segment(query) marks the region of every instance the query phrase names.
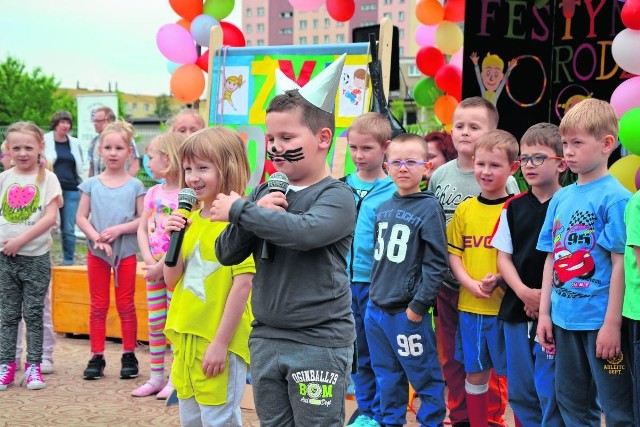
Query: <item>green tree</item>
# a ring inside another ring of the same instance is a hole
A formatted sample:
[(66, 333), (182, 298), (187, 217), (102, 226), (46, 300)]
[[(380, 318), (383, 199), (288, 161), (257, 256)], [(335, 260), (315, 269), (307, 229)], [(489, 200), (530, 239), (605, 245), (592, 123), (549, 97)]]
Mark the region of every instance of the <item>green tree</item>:
[(156, 98), (156, 102), (155, 115), (160, 119), (164, 121), (169, 117), (172, 113), (169, 102), (169, 96), (162, 94)]
[(76, 101), (67, 93), (59, 90), (59, 83), (54, 76), (45, 74), (41, 68), (37, 67), (30, 72), (26, 72), (26, 66), (19, 59), (9, 55), (0, 65), (0, 125), (7, 125), (17, 121), (28, 120), (35, 123), (44, 129), (48, 129), (48, 124), (53, 113), (58, 110), (67, 110), (74, 116), (77, 110)]

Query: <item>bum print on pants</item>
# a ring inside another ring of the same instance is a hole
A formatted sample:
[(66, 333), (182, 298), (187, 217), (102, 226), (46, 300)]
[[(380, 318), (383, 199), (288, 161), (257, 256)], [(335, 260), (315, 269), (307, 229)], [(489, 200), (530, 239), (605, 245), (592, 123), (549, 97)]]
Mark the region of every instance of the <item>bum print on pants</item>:
[(337, 373), (318, 370), (306, 370), (293, 373), (292, 378), (298, 386), (299, 393), (301, 397), (301, 402), (312, 405), (321, 406), (329, 406), (332, 404), (333, 392), (333, 387), (337, 382), (339, 376)]

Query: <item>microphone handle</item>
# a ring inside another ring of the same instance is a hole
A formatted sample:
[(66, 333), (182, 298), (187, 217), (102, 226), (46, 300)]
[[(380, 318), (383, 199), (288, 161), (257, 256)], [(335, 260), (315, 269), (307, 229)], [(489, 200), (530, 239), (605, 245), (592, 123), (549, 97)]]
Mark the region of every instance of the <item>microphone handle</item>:
[[(180, 251), (186, 230), (186, 227), (177, 232), (172, 232), (169, 245), (165, 257), (165, 265), (171, 267), (175, 267), (177, 263)], [(185, 217), (190, 213), (190, 209), (188, 210), (183, 208), (181, 205), (179, 210), (181, 214)]]
[[(269, 263), (273, 261), (272, 255), (273, 249), (273, 244), (264, 239), (261, 246), (260, 255), (260, 260), (266, 263)], [(269, 189), (269, 193), (275, 192), (279, 192), (284, 193), (281, 189), (277, 189), (273, 188), (274, 189)]]

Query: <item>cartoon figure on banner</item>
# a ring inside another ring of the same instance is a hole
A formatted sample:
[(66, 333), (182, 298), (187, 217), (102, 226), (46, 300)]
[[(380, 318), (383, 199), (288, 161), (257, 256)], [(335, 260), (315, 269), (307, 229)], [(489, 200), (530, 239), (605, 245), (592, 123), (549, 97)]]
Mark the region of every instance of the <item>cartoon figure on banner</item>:
[[(572, 84), (567, 86), (560, 91), (556, 100), (555, 112), (559, 120), (567, 113), (567, 111), (581, 101), (593, 97), (593, 93), (588, 91), (585, 87), (576, 84)], [(564, 102), (560, 101), (565, 98)]]
[(346, 66), (340, 82), (341, 87), (339, 91), (340, 95), (340, 116), (348, 116), (353, 117), (362, 113), (363, 109), (363, 104), (365, 100), (366, 90), (369, 83), (369, 76), (367, 70), (359, 66), (354, 66), (350, 67)]
[(232, 108), (236, 111), (238, 110), (234, 104), (232, 98), (232, 94), (241, 87), (245, 82), (242, 75), (235, 76), (230, 76), (226, 78), (224, 86), (224, 91), (223, 95), (219, 100), (219, 104), (222, 104), (226, 101), (229, 105)]
[(473, 62), (475, 71), (482, 97), (496, 106), (499, 97), (511, 72), (517, 64), (517, 59), (512, 59), (508, 64), (506, 73), (504, 73), (504, 61), (498, 55), (488, 52), (482, 61), (481, 68), (477, 65), (479, 57), (475, 51), (470, 56), (471, 61)]

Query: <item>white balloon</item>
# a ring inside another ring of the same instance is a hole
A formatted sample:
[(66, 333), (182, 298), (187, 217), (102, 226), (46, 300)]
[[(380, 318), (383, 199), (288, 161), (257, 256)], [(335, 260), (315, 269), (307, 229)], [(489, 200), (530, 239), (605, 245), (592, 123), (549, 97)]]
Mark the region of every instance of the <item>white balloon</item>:
[(614, 39), (612, 45), (612, 54), (615, 61), (623, 70), (633, 74), (640, 74), (640, 56), (638, 53), (638, 49), (640, 46), (640, 31), (627, 28), (618, 33)]

